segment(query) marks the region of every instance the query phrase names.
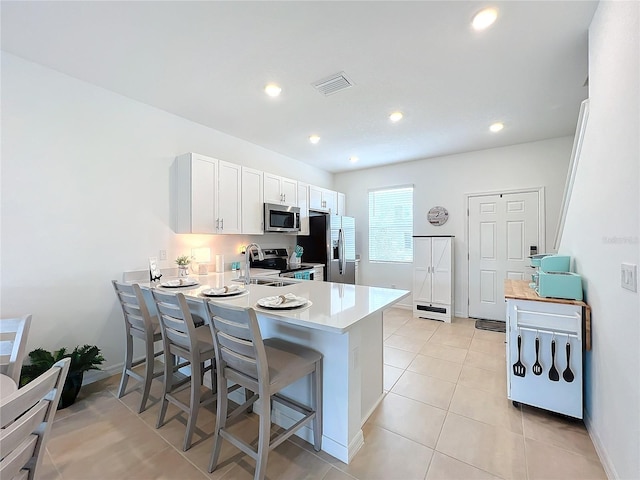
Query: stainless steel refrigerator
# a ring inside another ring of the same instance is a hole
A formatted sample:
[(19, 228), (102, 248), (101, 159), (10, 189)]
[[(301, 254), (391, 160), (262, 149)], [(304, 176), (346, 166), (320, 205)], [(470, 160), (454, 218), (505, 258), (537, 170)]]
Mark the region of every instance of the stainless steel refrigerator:
[(297, 243), (304, 248), (302, 259), (306, 263), (321, 263), (325, 265), (324, 281), (355, 284), (355, 219), (350, 217), (331, 215), (327, 213), (310, 211), (309, 216), (309, 236), (297, 236)]

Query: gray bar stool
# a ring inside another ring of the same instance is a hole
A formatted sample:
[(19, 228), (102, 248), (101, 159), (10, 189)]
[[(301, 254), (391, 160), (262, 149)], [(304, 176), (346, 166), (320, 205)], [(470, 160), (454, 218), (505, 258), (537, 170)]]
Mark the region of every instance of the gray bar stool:
[[(208, 471), (212, 472), (216, 468), (223, 438), (257, 461), (254, 480), (263, 480), (266, 471), (268, 452), (282, 443), (302, 426), (313, 423), (314, 450), (320, 451), (322, 436), (322, 354), (307, 347), (273, 338), (263, 340), (255, 312), (252, 308), (244, 308), (205, 301), (211, 317), (210, 325), (212, 332), (218, 369), (218, 390), (217, 419), (214, 434), (214, 444)], [(259, 408), (253, 410), (260, 415), (258, 444), (257, 449), (232, 434), (227, 428), (228, 422), (251, 407), (260, 398)], [(270, 439), (272, 401), (278, 402), (302, 414), (302, 418), (287, 429)], [(311, 405), (307, 406), (277, 393), (307, 375), (311, 375)], [(243, 405), (228, 413), (228, 382), (237, 384), (254, 393)]]
[[(216, 400), (216, 395), (211, 391), (203, 395), (201, 389), (205, 372), (211, 370), (213, 378), (215, 371), (214, 366), (215, 356), (211, 330), (204, 324), (197, 329), (187, 301), (182, 293), (165, 293), (155, 289), (151, 289), (152, 295), (157, 306), (158, 316), (161, 327), (165, 357), (165, 381), (162, 401), (156, 428), (163, 426), (167, 408), (170, 402), (188, 414), (187, 426), (183, 446), (184, 452), (191, 447), (192, 437), (196, 427), (197, 418), (200, 407), (210, 404)], [(176, 357), (186, 360), (190, 365), (191, 370), (190, 393), (190, 399), (189, 404), (184, 403), (175, 396), (181, 390), (180, 385), (174, 385), (171, 364), (168, 359)], [(208, 360), (210, 365), (204, 366)]]
[[(151, 316), (147, 307), (140, 287), (136, 284), (126, 284), (113, 280), (112, 283), (123, 312), (125, 324), (126, 341), (125, 358), (122, 376), (118, 392), (118, 398), (124, 397), (129, 377), (133, 378), (141, 382), (142, 390), (142, 396), (138, 412), (141, 413), (145, 409), (151, 386), (152, 380), (164, 374), (162, 369), (154, 373), (154, 359), (164, 353), (161, 347), (155, 350), (155, 343), (162, 340), (159, 322), (157, 316)], [(133, 338), (141, 339), (145, 345), (145, 357), (133, 362)], [(142, 376), (132, 369), (142, 363), (146, 364)]]

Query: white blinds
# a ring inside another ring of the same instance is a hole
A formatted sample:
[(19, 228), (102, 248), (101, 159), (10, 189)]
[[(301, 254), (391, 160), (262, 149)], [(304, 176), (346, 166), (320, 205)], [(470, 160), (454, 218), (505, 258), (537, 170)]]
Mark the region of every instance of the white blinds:
[(369, 260), (384, 262), (405, 262), (409, 263), (413, 261), (413, 187), (398, 187), (369, 191)]

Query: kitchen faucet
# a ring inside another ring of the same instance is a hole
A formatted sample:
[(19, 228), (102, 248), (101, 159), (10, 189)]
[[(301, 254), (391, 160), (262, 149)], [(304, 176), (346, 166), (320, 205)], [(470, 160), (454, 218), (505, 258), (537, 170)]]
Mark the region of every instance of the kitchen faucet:
[(251, 250), (254, 246), (257, 250), (258, 254), (258, 258), (260, 261), (264, 260), (263, 252), (260, 246), (256, 243), (252, 243), (247, 245), (245, 249), (245, 268), (244, 283), (248, 286), (250, 283), (250, 260)]

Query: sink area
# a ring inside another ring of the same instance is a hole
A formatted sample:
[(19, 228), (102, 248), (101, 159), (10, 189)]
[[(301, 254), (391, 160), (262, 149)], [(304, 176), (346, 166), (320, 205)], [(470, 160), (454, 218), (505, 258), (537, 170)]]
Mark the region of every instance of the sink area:
[[(268, 286), (277, 287), (281, 287), (298, 283), (297, 281), (283, 279), (279, 277), (270, 278), (268, 277), (254, 277), (250, 279), (250, 284)], [(239, 282), (244, 283), (244, 280), (242, 278), (233, 280), (235, 282)]]

